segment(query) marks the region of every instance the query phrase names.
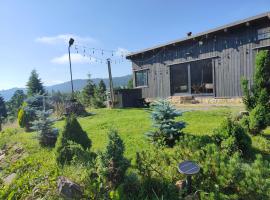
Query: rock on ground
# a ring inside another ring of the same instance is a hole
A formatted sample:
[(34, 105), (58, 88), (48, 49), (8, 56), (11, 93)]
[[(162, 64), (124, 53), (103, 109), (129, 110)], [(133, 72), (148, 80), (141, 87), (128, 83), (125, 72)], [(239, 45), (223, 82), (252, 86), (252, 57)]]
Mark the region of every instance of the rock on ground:
[(58, 191), (61, 195), (67, 199), (81, 199), (83, 194), (83, 192), (81, 186), (74, 182), (73, 182), (67, 178), (62, 176), (61, 175), (58, 179), (57, 185), (58, 187)]
[(16, 176), (16, 173), (13, 173), (4, 178), (4, 184), (6, 185), (10, 185)]

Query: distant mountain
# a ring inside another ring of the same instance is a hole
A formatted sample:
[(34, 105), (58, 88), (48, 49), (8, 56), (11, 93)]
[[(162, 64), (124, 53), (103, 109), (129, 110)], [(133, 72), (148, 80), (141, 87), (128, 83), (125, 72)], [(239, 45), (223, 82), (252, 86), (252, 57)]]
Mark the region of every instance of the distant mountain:
[[(69, 82), (65, 82), (63, 83), (50, 86), (46, 86), (46, 90), (50, 92), (53, 90), (55, 91), (66, 92), (71, 92), (71, 88), (70, 81)], [(113, 77), (113, 83), (114, 87), (125, 86), (127, 86), (128, 81), (131, 79), (132, 75), (125, 75), (127, 76), (117, 77)], [(12, 96), (16, 90), (22, 90), (25, 92), (26, 92), (26, 88), (10, 88), (12, 89), (2, 90), (0, 91), (0, 95), (4, 97), (5, 100), (9, 100)], [(81, 90), (86, 84), (87, 83), (87, 79), (75, 79), (77, 80), (73, 80), (74, 90), (77, 91)], [(102, 80), (104, 81), (108, 89), (109, 85), (109, 79), (95, 78), (93, 79), (92, 79), (95, 84), (97, 84)]]

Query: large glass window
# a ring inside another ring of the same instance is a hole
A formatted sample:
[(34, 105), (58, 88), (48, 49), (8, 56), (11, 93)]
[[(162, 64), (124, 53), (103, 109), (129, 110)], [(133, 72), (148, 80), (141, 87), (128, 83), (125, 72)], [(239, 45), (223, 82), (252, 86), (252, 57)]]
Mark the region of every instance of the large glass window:
[(148, 86), (148, 70), (139, 70), (141, 71), (136, 71), (135, 74), (135, 83), (136, 87), (147, 86)]
[(190, 65), (191, 83), (191, 93), (194, 94), (213, 93), (214, 86), (213, 81), (212, 62), (213, 61), (209, 59), (209, 60), (200, 61), (196, 62), (192, 62)]
[(212, 59), (207, 59), (205, 60), (187, 63), (172, 65), (170, 68), (171, 90), (171, 94), (183, 93), (200, 94), (213, 94), (214, 92), (213, 73)]
[(171, 92), (172, 94), (177, 93), (186, 93), (189, 91), (188, 80), (188, 65), (186, 64), (179, 64), (171, 66), (170, 74), (171, 78)]

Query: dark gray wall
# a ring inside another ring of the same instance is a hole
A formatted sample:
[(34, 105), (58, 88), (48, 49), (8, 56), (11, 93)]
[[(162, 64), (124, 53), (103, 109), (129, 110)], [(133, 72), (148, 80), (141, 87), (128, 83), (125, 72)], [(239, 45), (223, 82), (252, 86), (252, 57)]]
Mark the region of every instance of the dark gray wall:
[[(133, 71), (144, 69), (148, 69), (148, 87), (142, 87), (142, 94), (144, 98), (165, 98), (171, 96), (170, 83), (170, 65), (186, 62), (191, 62), (202, 59), (212, 58), (215, 75), (215, 97), (236, 97), (242, 95), (240, 79), (241, 77), (245, 77), (251, 80), (250, 84), (252, 84), (252, 78), (254, 69), (255, 55), (259, 47), (270, 45), (270, 39), (258, 40), (258, 29), (261, 32), (266, 32), (270, 31), (270, 19), (261, 19), (253, 22), (248, 26), (245, 24), (236, 27), (230, 28), (225, 32), (224, 30), (191, 40), (168, 46), (140, 54), (131, 58)], [(203, 44), (199, 44), (199, 40), (203, 42)]]

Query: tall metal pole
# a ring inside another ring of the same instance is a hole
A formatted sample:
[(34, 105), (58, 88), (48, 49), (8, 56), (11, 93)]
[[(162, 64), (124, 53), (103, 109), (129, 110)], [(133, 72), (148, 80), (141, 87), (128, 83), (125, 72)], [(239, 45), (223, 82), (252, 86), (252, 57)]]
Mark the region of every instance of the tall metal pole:
[(113, 84), (111, 70), (111, 66), (110, 59), (107, 59), (108, 69), (109, 79), (110, 93), (111, 100), (112, 104), (112, 107), (114, 107), (114, 97)]
[(73, 79), (72, 74), (71, 59), (70, 52), (70, 48), (74, 42), (74, 40), (75, 39), (71, 38), (70, 37), (68, 50), (69, 54), (69, 59), (70, 73), (71, 81), (72, 95), (72, 100), (74, 100), (74, 94)]

